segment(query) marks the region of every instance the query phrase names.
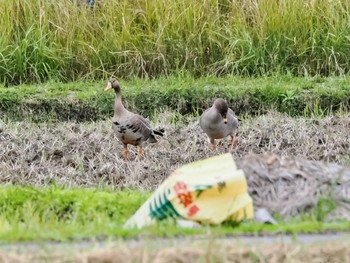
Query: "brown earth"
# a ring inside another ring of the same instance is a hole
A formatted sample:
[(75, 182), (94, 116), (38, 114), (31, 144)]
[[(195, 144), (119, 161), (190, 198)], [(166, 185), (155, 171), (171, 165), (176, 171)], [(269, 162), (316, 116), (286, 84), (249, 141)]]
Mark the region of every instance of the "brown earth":
[(36, 262), (51, 262), (104, 263), (126, 263), (137, 262), (168, 263), (207, 262), (224, 263), (228, 262), (257, 263), (262, 262), (280, 263), (284, 262), (297, 263), (302, 263), (306, 262), (315, 263), (326, 263), (330, 262), (335, 263), (346, 263), (350, 262), (350, 245), (348, 240), (340, 240), (329, 243), (320, 242), (309, 244), (291, 243), (287, 244), (282, 242), (272, 244), (256, 243), (248, 245), (246, 244), (240, 244), (234, 241), (230, 244), (224, 244), (215, 241), (199, 244), (166, 246), (159, 248), (155, 248), (151, 246), (147, 246), (132, 248), (125, 245), (117, 245), (109, 248), (97, 249), (89, 251), (53, 252), (49, 253), (44, 251), (32, 253), (0, 252), (0, 262), (9, 263)]

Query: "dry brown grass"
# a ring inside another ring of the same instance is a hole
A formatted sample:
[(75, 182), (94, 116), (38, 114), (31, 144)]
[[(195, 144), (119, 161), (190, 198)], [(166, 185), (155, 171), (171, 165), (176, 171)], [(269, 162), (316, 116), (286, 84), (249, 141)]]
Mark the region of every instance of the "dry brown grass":
[[(253, 154), (247, 155), (237, 160), (237, 166), (244, 171), (247, 178), (248, 190), (254, 201), (254, 206), (267, 208), (271, 212), (276, 212), (285, 216), (294, 216), (314, 208), (321, 198), (328, 200), (323, 202), (334, 202), (338, 207), (328, 216), (327, 220), (341, 219), (350, 220), (350, 169), (333, 163), (326, 163), (318, 161), (312, 161), (292, 156), (279, 156), (269, 153), (263, 154)], [(324, 217), (320, 213), (318, 217)]]
[[(109, 185), (116, 188), (131, 187), (142, 190), (153, 190), (175, 169), (183, 164), (228, 151), (228, 142), (220, 146), (217, 152), (211, 152), (206, 137), (201, 130), (195, 120), (188, 125), (181, 124), (177, 126), (168, 124), (172, 116), (168, 113), (160, 114), (158, 126), (166, 127), (166, 136), (157, 144), (148, 144), (145, 148), (145, 154), (143, 160), (138, 160), (136, 147), (130, 147), (130, 161), (124, 162), (122, 158), (122, 146), (113, 134), (109, 120), (93, 123), (76, 123), (72, 122), (35, 124), (25, 122), (2, 124), (0, 135), (0, 157), (1, 183), (8, 183), (42, 185), (55, 181), (59, 184), (87, 186)], [(262, 153), (269, 151), (282, 156), (291, 155), (312, 160), (320, 160), (344, 164), (350, 155), (350, 116), (334, 117), (329, 117), (318, 119), (293, 118), (276, 113), (271, 113), (257, 118), (243, 120), (239, 130), (233, 155), (237, 159), (249, 153)]]
[(230, 262), (255, 263), (263, 262), (280, 263), (299, 263), (308, 262), (323, 263), (333, 262), (346, 263), (350, 262), (350, 247), (348, 241), (336, 241), (331, 244), (323, 243), (316, 243), (305, 245), (296, 243), (292, 244), (287, 244), (279, 242), (275, 244), (269, 244), (259, 243), (248, 245), (243, 245), (238, 243), (233, 240), (231, 244), (212, 243), (204, 244), (177, 245), (170, 247), (164, 246), (156, 248), (144, 247), (130, 248), (125, 245), (121, 245), (109, 248), (86, 252), (77, 252), (68, 254), (67, 252), (24, 254), (18, 254), (11, 252), (4, 252), (0, 253), (0, 262), (8, 263), (37, 262), (51, 262), (104, 263), (127, 263), (131, 262), (156, 263), (174, 263), (205, 262), (226, 263)]

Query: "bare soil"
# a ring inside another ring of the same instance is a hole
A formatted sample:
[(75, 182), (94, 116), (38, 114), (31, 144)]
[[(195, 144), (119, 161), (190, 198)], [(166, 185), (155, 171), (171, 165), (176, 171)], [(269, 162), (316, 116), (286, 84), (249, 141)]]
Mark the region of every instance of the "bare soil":
[(231, 262), (257, 263), (262, 262), (280, 263), (285, 262), (301, 263), (306, 262), (325, 263), (332, 262), (346, 263), (350, 262), (350, 248), (349, 239), (339, 237), (338, 239), (331, 242), (319, 241), (306, 244), (302, 242), (285, 242), (281, 239), (273, 242), (264, 242), (264, 240), (248, 243), (242, 242), (238, 239), (228, 239), (224, 242), (221, 240), (211, 240), (186, 242), (182, 243), (177, 241), (172, 244), (169, 242), (160, 246), (156, 245), (152, 242), (138, 246), (131, 246), (127, 243), (123, 243), (106, 245), (102, 248), (98, 247), (82, 250), (77, 249), (55, 250), (51, 251), (43, 249), (38, 251), (14, 252), (16, 251), (4, 251), (0, 252), (0, 262), (14, 263), (29, 262), (75, 262), (84, 263), (88, 262), (101, 263), (149, 262), (156, 263), (214, 262), (218, 263)]

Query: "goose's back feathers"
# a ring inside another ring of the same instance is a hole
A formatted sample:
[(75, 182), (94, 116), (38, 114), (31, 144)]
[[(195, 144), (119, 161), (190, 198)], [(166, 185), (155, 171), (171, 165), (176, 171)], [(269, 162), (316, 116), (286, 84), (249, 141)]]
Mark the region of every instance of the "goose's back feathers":
[(126, 112), (120, 116), (114, 116), (113, 121), (113, 129), (116, 133), (119, 140), (125, 144), (129, 144), (137, 146), (150, 139), (150, 142), (157, 142), (152, 134), (154, 133), (149, 123), (141, 116), (128, 111), (124, 111)]

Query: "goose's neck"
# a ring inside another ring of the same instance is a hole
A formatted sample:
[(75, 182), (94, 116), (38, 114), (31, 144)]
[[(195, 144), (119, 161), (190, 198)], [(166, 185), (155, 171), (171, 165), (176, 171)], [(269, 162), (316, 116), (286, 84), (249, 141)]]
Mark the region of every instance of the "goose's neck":
[(121, 115), (121, 113), (125, 111), (125, 109), (122, 102), (121, 93), (119, 92), (120, 93), (116, 93), (115, 101), (114, 114), (116, 116)]

